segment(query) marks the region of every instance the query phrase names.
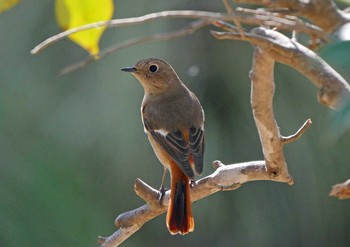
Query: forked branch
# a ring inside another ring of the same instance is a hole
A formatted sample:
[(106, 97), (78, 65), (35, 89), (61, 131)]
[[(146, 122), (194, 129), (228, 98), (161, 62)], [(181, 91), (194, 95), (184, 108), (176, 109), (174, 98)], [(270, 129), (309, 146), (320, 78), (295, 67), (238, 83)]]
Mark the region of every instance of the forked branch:
[(264, 1), (258, 0), (233, 0), (237, 3), (252, 4), (256, 4), (266, 6), (269, 10), (281, 13), (282, 14), (289, 14), (295, 16), (301, 16), (311, 21), (316, 25), (321, 28), (328, 33), (332, 33), (336, 31), (340, 26), (346, 23), (350, 22), (350, 15), (338, 9), (334, 1), (330, 0), (313, 0), (309, 1), (293, 0), (268, 0)]
[(37, 54), (49, 46), (65, 38), (74, 33), (89, 29), (97, 28), (102, 26), (110, 28), (121, 27), (131, 25), (136, 25), (145, 23), (159, 19), (192, 19), (196, 20), (200, 19), (204, 19), (208, 21), (215, 21), (219, 20), (226, 21), (236, 21), (247, 24), (252, 25), (278, 26), (282, 29), (289, 30), (289, 31), (296, 30), (315, 36), (322, 38), (327, 38), (328, 36), (321, 29), (316, 26), (307, 24), (301, 20), (298, 21), (294, 20), (286, 20), (268, 12), (250, 13), (244, 13), (246, 12), (228, 14), (216, 12), (199, 11), (189, 10), (178, 10), (174, 11), (167, 11), (157, 12), (138, 17), (118, 19), (107, 21), (102, 21), (89, 24), (78, 27), (62, 32), (47, 39), (35, 47), (31, 52), (33, 54)]
[(263, 51), (269, 54), (270, 57), (275, 61), (283, 63), (292, 67), (301, 73), (317, 86), (320, 90), (318, 96), (319, 102), (329, 107), (334, 108), (345, 99), (349, 99), (350, 95), (350, 87), (344, 78), (315, 53), (299, 43), (274, 30), (270, 30), (265, 28), (260, 27), (254, 29), (243, 37), (237, 32), (216, 32), (212, 31), (213, 36), (218, 39), (230, 39), (247, 41), (256, 46), (256, 45)]
[[(265, 161), (253, 161), (228, 165), (224, 165), (219, 161), (215, 161), (212, 165), (216, 168), (215, 172), (210, 175), (196, 181), (191, 190), (191, 198), (192, 202), (197, 201), (217, 192), (237, 189), (243, 184), (250, 181), (269, 180), (279, 182), (290, 183), (290, 179), (283, 176), (277, 176), (271, 178), (270, 174), (266, 169)], [(139, 179), (135, 181), (134, 187), (136, 194), (145, 200), (146, 204), (140, 207), (122, 214), (116, 218), (115, 225), (120, 228), (109, 237), (99, 237), (99, 242), (102, 247), (113, 247), (118, 246), (129, 237), (143, 226), (148, 221), (166, 212), (169, 200), (170, 191), (167, 191), (163, 198), (162, 204), (159, 203), (159, 192), (148, 185)]]

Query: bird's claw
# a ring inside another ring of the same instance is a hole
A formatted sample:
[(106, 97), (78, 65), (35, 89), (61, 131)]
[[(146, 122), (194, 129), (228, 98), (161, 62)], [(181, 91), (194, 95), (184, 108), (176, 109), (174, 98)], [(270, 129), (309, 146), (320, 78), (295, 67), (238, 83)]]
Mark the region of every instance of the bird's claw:
[(161, 207), (162, 205), (163, 207), (163, 199), (165, 194), (168, 189), (163, 187), (163, 185), (159, 190), (159, 195), (158, 199)]
[(196, 185), (196, 181), (195, 180), (191, 180), (190, 183), (190, 187), (192, 188)]

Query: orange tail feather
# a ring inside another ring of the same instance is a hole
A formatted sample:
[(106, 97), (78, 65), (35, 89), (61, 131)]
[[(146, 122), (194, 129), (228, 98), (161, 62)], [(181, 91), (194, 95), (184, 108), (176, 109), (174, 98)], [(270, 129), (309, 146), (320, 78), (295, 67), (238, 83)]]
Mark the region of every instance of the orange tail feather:
[(170, 201), (168, 209), (166, 222), (170, 233), (174, 235), (175, 234), (179, 233), (183, 235), (193, 231), (194, 229), (194, 220), (192, 214), (190, 192), (190, 179), (178, 168), (176, 164), (171, 164), (171, 184)]

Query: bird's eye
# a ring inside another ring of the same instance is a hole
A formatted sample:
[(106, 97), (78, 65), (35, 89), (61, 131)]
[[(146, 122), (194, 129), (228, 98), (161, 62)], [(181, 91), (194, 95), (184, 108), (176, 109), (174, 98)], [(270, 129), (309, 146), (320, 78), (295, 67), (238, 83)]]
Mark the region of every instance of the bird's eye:
[(153, 64), (154, 65), (150, 65), (149, 67), (149, 71), (153, 73), (157, 72), (158, 70), (158, 66)]

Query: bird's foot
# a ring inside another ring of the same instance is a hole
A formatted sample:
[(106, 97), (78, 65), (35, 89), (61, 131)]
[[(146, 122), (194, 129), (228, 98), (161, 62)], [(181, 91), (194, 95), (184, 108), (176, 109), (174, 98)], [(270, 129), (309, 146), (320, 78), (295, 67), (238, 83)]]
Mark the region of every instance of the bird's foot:
[(190, 184), (191, 189), (192, 188), (196, 185), (196, 181), (191, 179)]
[(159, 195), (158, 199), (161, 207), (162, 205), (163, 207), (163, 198), (165, 194), (168, 189), (163, 187), (164, 186), (160, 187), (159, 191)]

